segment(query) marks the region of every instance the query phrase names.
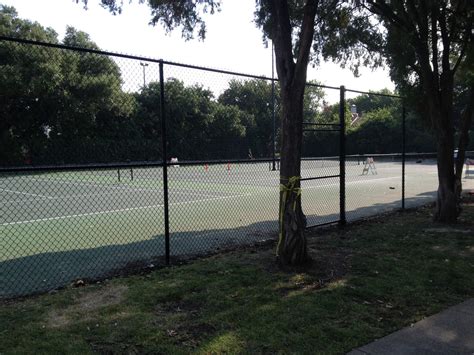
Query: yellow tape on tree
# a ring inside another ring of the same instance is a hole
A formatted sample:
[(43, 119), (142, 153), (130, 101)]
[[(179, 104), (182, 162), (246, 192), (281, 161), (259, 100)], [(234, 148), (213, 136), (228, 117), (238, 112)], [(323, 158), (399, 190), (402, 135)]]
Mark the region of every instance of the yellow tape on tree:
[(296, 186), (300, 180), (301, 176), (293, 176), (288, 179), (288, 184), (280, 184), (280, 192), (283, 192), (282, 197), (280, 203), (279, 226), (279, 238), (276, 251), (278, 256), (279, 251), (284, 239), (283, 217), (284, 211), (288, 197), (288, 196), (293, 193), (297, 194), (292, 207), (294, 212), (296, 209), (296, 205), (297, 199), (301, 194), (301, 188)]

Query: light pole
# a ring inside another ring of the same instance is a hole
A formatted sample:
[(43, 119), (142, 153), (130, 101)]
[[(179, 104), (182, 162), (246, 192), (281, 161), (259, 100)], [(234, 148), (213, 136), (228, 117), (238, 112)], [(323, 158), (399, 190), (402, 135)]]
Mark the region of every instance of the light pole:
[(149, 64), (148, 63), (144, 63), (140, 62), (141, 67), (142, 65), (143, 71), (143, 87), (145, 87), (146, 83), (146, 68)]

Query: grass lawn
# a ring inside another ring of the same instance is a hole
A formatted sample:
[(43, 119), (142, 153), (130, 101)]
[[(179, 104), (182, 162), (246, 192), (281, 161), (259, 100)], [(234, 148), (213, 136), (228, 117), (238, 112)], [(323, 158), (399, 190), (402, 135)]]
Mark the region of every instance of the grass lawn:
[(247, 248), (140, 275), (120, 278), (78, 288), (70, 288), (51, 294), (0, 303), (0, 354), (19, 353), (204, 353), (343, 353), (419, 320), (452, 305), (474, 296), (474, 203), (466, 203), (458, 224), (451, 226), (436, 225), (431, 222), (430, 209), (426, 208), (402, 213), (395, 213), (369, 221), (351, 225), (344, 229), (311, 230), (308, 234), (312, 264), (304, 269), (281, 270), (274, 264), (274, 245)]

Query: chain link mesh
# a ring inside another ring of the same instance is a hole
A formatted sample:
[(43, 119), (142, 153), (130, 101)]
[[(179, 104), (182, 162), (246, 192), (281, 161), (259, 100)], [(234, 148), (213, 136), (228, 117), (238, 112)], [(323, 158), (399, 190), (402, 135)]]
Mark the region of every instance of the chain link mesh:
[[(278, 226), (280, 122), (279, 86), (270, 79), (162, 62), (165, 75), (160, 83), (160, 61), (114, 54), (50, 47), (4, 40), (0, 44), (0, 112), (2, 116), (0, 162), (0, 298), (46, 291), (63, 286), (77, 279), (98, 279), (124, 270), (156, 266), (166, 263), (165, 203), (168, 196), (170, 258), (210, 253), (222, 249), (276, 238)], [(346, 208), (349, 221), (401, 207), (402, 159), (401, 105), (392, 102), (395, 111), (386, 113), (387, 102), (374, 95), (348, 95), (346, 102), (346, 153), (341, 150), (339, 103), (325, 102), (339, 91), (309, 82), (304, 105), (304, 128), (301, 167), (302, 203), (309, 227), (340, 221), (342, 208)], [(435, 155), (408, 155), (406, 163), (406, 206), (411, 207), (434, 199), (437, 183)], [(392, 116), (391, 127), (382, 126), (380, 119), (385, 113)], [(408, 148), (431, 147), (429, 139), (423, 136), (424, 141)], [(345, 181), (341, 179), (341, 153), (345, 166)], [(408, 125), (408, 136), (413, 137), (418, 130)], [(363, 135), (358, 128), (363, 127), (374, 134)], [(341, 186), (346, 186), (346, 195), (341, 195)], [(163, 135), (167, 153), (163, 157)]]

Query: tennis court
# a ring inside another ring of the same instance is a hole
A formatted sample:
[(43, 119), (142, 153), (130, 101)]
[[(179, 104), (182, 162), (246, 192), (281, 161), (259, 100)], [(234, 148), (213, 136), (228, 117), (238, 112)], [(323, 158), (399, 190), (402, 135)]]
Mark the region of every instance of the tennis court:
[[(119, 269), (137, 264), (146, 265), (165, 253), (164, 218), (163, 172), (161, 167), (106, 169), (36, 173), (4, 173), (0, 179), (0, 296), (9, 296), (54, 288), (78, 278), (97, 278)], [(270, 170), (267, 161), (244, 164), (190, 165), (168, 168), (170, 232), (171, 257), (208, 252), (227, 246), (251, 243), (274, 237), (277, 230), (279, 172)], [(348, 160), (346, 166), (346, 208), (349, 221), (401, 207), (401, 162), (392, 159), (376, 159), (374, 169), (364, 172), (364, 161)], [(334, 178), (303, 181), (303, 206), (309, 225), (339, 221), (339, 177)], [(437, 185), (436, 162), (429, 159), (417, 164), (413, 159), (406, 164), (406, 206), (410, 207), (434, 200)], [(302, 160), (302, 178), (339, 175), (338, 159)], [(472, 180), (466, 179), (464, 185), (473, 187)]]

